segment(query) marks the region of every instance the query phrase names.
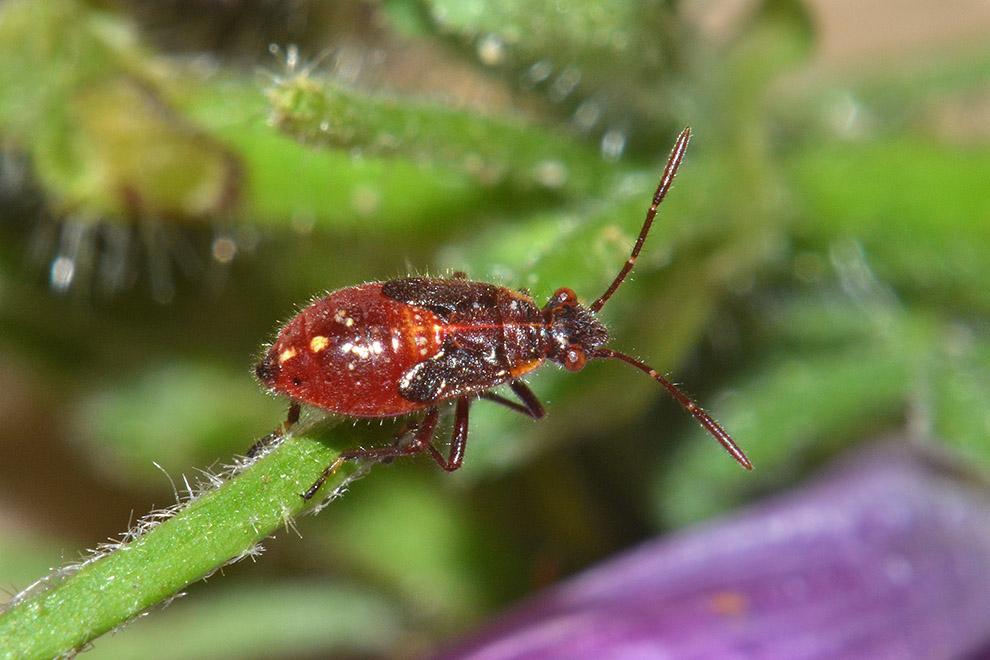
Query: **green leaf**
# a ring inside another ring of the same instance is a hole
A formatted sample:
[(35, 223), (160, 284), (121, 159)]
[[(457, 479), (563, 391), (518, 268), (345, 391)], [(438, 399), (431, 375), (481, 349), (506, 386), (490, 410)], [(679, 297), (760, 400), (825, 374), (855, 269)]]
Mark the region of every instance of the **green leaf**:
[(797, 228), (798, 235), (818, 246), (825, 246), (837, 236), (853, 236), (862, 246), (880, 276), (912, 301), (960, 310), (990, 312), (990, 290), (974, 283), (990, 281), (990, 222), (990, 196), (985, 194), (985, 182), (990, 180), (990, 160), (986, 146), (955, 147), (909, 135), (862, 144), (834, 143), (808, 149), (793, 164), (808, 203), (807, 220)]

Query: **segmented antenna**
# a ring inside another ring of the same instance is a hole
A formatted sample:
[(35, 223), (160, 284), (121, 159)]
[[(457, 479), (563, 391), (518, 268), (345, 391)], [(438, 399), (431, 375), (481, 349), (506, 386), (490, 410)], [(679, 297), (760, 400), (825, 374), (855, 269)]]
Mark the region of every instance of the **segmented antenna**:
[(608, 289), (588, 308), (593, 312), (597, 313), (618, 288), (631, 270), (640, 252), (657, 213), (658, 206), (663, 200), (671, 186), (685, 153), (691, 134), (691, 127), (686, 127), (679, 135), (672, 150), (650, 207), (646, 215), (646, 219), (630, 256)]
[(595, 358), (616, 359), (624, 361), (629, 364), (646, 373), (660, 383), (677, 402), (699, 422), (703, 428), (709, 432), (740, 465), (749, 470), (754, 469), (751, 462), (740, 447), (735, 443), (727, 432), (706, 412), (699, 405), (673, 384), (648, 365), (636, 359), (617, 351), (610, 349), (598, 349), (589, 356)]
[[(650, 366), (636, 359), (615, 350), (602, 348), (594, 351), (587, 357), (621, 360), (639, 369), (660, 383), (674, 399), (708, 431), (739, 464), (750, 470), (754, 467), (743, 451), (717, 422), (694, 401)], [(598, 312), (619, 287), (633, 267), (652, 225), (659, 206), (669, 190), (684, 156), (691, 134), (690, 127), (686, 127), (680, 134), (675, 143), (645, 219), (644, 223), (630, 256), (614, 280), (605, 292), (589, 309), (593, 312)]]

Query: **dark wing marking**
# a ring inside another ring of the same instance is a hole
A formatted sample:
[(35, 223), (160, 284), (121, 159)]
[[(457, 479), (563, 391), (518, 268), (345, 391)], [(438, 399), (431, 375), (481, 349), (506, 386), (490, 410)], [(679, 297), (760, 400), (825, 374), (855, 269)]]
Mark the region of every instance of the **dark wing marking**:
[(399, 384), (399, 393), (410, 401), (422, 403), (431, 403), (486, 390), (509, 379), (511, 375), (508, 369), (494, 361), (492, 355), (483, 355), (476, 351), (447, 346), (443, 351), (432, 358), (416, 365), (407, 371), (401, 378)]
[(400, 302), (429, 309), (447, 322), (453, 313), (482, 309), (491, 309), (497, 305), (499, 287), (491, 284), (457, 279), (452, 280), (428, 278), (404, 278), (385, 282), (381, 285), (383, 294)]

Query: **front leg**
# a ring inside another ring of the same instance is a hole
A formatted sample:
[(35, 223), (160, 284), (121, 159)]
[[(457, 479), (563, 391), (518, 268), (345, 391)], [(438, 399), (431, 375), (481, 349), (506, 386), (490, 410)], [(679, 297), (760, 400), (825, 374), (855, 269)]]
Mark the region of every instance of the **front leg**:
[(479, 398), (495, 402), (521, 413), (529, 416), (534, 419), (539, 419), (545, 416), (546, 412), (542, 405), (536, 396), (526, 384), (520, 380), (510, 382), (510, 387), (523, 403), (520, 404), (494, 393), (486, 391), (479, 394)]

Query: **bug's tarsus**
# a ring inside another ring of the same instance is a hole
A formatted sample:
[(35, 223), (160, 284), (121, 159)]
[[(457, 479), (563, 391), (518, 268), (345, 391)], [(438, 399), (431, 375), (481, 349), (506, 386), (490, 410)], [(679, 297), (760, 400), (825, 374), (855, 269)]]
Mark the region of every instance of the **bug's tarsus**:
[(734, 442), (729, 434), (706, 412), (699, 405), (676, 386), (651, 367), (644, 363), (623, 353), (610, 349), (599, 349), (590, 356), (595, 358), (616, 359), (623, 361), (637, 368), (653, 378), (663, 386), (673, 398), (705, 428), (740, 465), (749, 470), (753, 469), (752, 463), (740, 447)]
[(658, 206), (663, 200), (670, 188), (682, 161), (691, 135), (691, 127), (685, 127), (679, 135), (672, 150), (663, 174), (653, 198), (652, 204), (647, 212), (645, 221), (630, 256), (610, 286), (589, 308), (592, 312), (597, 313), (618, 288), (631, 270), (640, 252), (657, 213)]

